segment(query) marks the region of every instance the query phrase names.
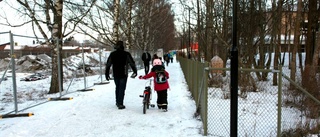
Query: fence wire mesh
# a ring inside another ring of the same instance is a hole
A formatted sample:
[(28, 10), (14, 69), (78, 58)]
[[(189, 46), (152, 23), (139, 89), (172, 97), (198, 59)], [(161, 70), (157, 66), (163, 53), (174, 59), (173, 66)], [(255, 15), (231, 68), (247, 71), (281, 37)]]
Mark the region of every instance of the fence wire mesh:
[[(239, 77), (238, 104), (238, 136), (277, 136), (277, 118), (278, 86), (274, 86), (271, 80), (274, 73), (269, 73), (266, 77), (266, 81), (257, 81), (257, 75), (262, 74), (262, 72), (250, 70), (244, 70), (246, 71), (240, 69)], [(208, 86), (208, 135), (217, 136), (230, 136), (230, 105), (230, 72), (225, 70), (221, 73), (215, 73), (216, 70), (210, 69), (209, 73)]]
[[(296, 70), (297, 72), (293, 75), (289, 73), (291, 71), (284, 71), (283, 78), (283, 84), (282, 88), (283, 92), (282, 97), (282, 118), (281, 124), (282, 122), (281, 128), (282, 130), (281, 135), (286, 137), (299, 136), (320, 136), (320, 92), (320, 79), (319, 74), (310, 74), (312, 75), (306, 74), (302, 75), (301, 70), (306, 68), (297, 67)], [(319, 71), (319, 67), (314, 67), (315, 72)], [(289, 67), (284, 67), (284, 70), (289, 70)]]
[[(298, 137), (302, 136), (311, 137), (320, 135), (320, 96), (319, 92), (320, 78), (318, 74), (319, 68), (311, 69), (312, 71), (306, 75), (301, 74), (301, 68), (297, 68), (296, 73), (290, 74), (292, 70), (287, 67), (276, 66), (275, 69), (239, 69), (238, 84), (238, 113), (237, 117), (238, 121), (238, 136), (248, 137), (255, 136), (260, 137), (264, 136), (272, 137), (276, 136), (289, 137), (295, 136)], [(194, 114), (199, 114), (203, 123), (203, 135), (210, 136), (230, 136), (230, 121), (231, 114), (230, 113), (230, 70), (227, 68), (209, 68), (207, 63), (201, 63), (180, 57), (178, 57), (188, 85), (194, 99), (199, 107)], [(197, 86), (195, 81), (200, 81), (201, 88), (193, 88)], [(198, 74), (193, 76), (191, 73)], [(204, 77), (204, 80), (198, 80)], [(200, 73), (206, 70), (205, 73)]]

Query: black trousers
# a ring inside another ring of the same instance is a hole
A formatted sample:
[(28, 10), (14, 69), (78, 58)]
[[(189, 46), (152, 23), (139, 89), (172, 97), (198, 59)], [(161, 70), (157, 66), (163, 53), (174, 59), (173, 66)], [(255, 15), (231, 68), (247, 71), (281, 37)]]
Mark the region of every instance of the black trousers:
[(123, 78), (114, 78), (114, 82), (116, 87), (115, 91), (116, 103), (118, 105), (123, 105), (125, 93), (127, 81), (127, 77)]
[(150, 66), (149, 63), (150, 62), (144, 62), (145, 71), (145, 75), (147, 75), (149, 72), (150, 67), (148, 66)]
[(159, 109), (167, 109), (168, 102), (167, 99), (168, 94), (167, 93), (167, 89), (165, 90), (157, 91), (157, 98), (158, 96), (157, 100), (157, 104)]

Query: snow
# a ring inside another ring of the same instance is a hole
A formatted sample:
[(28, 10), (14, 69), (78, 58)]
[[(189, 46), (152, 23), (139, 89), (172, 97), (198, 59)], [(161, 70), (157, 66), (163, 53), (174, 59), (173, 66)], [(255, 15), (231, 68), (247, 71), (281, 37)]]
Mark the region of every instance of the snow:
[[(20, 137), (24, 136), (35, 137), (73, 137), (77, 136), (86, 137), (145, 137), (149, 136), (166, 137), (198, 137), (202, 136), (202, 122), (197, 118), (193, 117), (196, 107), (194, 100), (193, 100), (187, 86), (179, 63), (175, 62), (170, 64), (166, 69), (170, 75), (169, 83), (171, 87), (168, 91), (168, 112), (161, 112), (157, 107), (148, 109), (146, 114), (143, 114), (142, 107), (142, 100), (139, 96), (143, 91), (149, 80), (143, 80), (128, 78), (125, 98), (124, 103), (127, 109), (121, 110), (117, 109), (115, 102), (115, 93), (114, 95), (115, 86), (112, 79), (109, 84), (84, 87), (83, 78), (75, 78), (71, 85), (71, 80), (63, 81), (66, 89), (70, 83), (70, 90), (62, 92), (63, 97), (69, 97), (73, 100), (57, 101), (46, 101), (45, 97), (60, 97), (59, 93), (54, 95), (45, 95), (39, 100), (23, 100), (19, 98), (19, 110), (18, 114), (25, 113), (33, 113), (34, 115), (30, 117), (24, 117), (4, 118), (0, 120), (0, 136), (5, 137)], [(17, 81), (19, 91), (24, 91), (30, 93), (35, 90), (39, 92), (47, 92), (50, 82), (49, 78), (32, 82)], [(11, 78), (1, 84), (0, 97), (4, 98), (4, 94), (11, 92), (8, 88), (11, 87)], [(0, 106), (7, 109), (0, 110), (0, 114), (5, 114), (8, 110), (14, 110), (13, 102), (5, 103), (1, 101)], [(95, 82), (99, 82), (100, 75), (86, 77), (89, 86)], [(156, 93), (153, 91), (151, 103), (156, 104)], [(92, 91), (81, 92), (76, 89), (92, 89)], [(138, 75), (144, 74), (144, 70), (138, 70)], [(26, 75), (21, 73), (16, 77), (22, 77)]]

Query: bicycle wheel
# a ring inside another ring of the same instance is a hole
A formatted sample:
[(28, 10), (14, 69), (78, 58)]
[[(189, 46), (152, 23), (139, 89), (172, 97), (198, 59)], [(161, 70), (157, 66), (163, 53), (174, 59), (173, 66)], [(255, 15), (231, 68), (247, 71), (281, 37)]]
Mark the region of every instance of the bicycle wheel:
[(147, 99), (146, 100), (147, 104), (146, 102), (147, 106), (147, 109), (149, 109), (150, 103), (150, 94), (147, 94)]
[(143, 102), (143, 114), (146, 114), (147, 106), (148, 106), (147, 97), (149, 95), (145, 94)]

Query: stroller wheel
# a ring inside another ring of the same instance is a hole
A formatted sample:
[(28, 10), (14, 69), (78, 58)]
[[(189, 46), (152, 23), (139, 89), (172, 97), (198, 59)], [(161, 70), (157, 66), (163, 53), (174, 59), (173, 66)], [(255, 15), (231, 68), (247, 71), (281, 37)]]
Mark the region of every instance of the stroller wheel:
[(155, 107), (155, 105), (154, 104), (150, 104), (151, 107)]

